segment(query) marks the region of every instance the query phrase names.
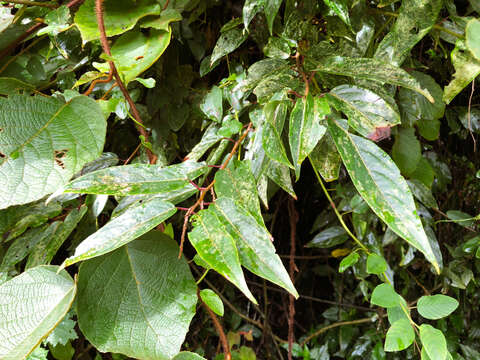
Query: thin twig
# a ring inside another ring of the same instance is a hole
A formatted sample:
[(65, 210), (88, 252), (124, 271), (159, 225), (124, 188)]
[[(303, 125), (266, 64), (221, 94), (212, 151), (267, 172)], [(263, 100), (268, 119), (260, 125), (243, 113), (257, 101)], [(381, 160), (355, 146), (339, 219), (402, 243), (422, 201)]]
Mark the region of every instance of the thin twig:
[[(115, 79), (121, 91), (128, 103), (135, 119), (141, 126), (137, 126), (139, 133), (144, 137), (144, 141), (148, 143), (148, 131), (143, 127), (143, 122), (136, 106), (120, 76), (113, 61), (108, 60), (110, 71)], [(97, 19), (98, 27), (100, 34), (100, 41), (104, 52), (111, 58), (112, 56), (106, 33), (102, 5), (104, 0), (96, 0), (95, 5), (95, 11)], [(155, 164), (158, 158), (151, 150), (147, 148), (146, 151), (150, 164)]]
[(85, 96), (89, 96), (93, 91), (96, 85), (100, 83), (106, 83), (110, 82), (113, 78), (113, 74), (111, 71), (108, 73), (108, 77), (105, 79), (97, 79), (93, 80), (86, 92), (84, 94)]
[[(290, 197), (288, 204), (288, 210), (290, 221), (290, 250), (289, 269), (289, 273), (292, 283), (294, 283), (295, 279), (294, 271), (298, 271), (294, 260), (296, 247), (296, 228), (298, 220), (298, 214), (295, 208), (294, 200)], [(288, 330), (288, 360), (292, 360), (292, 353), (294, 340), (294, 327), (295, 305), (295, 299), (293, 295), (289, 293), (289, 301)]]
[(8, 3), (24, 5), (31, 6), (35, 6), (51, 8), (53, 9), (57, 7), (58, 5), (55, 3), (44, 2), (25, 0), (2, 0), (2, 2), (6, 2)]
[(475, 79), (473, 79), (471, 88), (471, 92), (469, 97), (468, 108), (467, 116), (468, 118), (468, 127), (471, 137), (473, 141), (474, 147), (474, 154), (476, 151), (476, 140), (473, 134), (472, 128), (471, 125), (471, 104), (473, 96), (475, 89)]

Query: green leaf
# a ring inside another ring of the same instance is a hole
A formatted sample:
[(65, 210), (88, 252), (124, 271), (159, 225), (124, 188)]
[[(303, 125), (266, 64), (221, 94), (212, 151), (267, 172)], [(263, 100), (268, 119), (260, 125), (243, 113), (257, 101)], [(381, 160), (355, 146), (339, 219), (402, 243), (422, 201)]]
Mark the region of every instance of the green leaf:
[(188, 238), (202, 260), (207, 263), (209, 267), (213, 269), (223, 276), (238, 288), (249, 299), (254, 303), (257, 303), (247, 286), (241, 266), (239, 254), (238, 253), (235, 234), (231, 233), (224, 223), (223, 219), (213, 205), (207, 209), (202, 210), (197, 213), (193, 219), (193, 230), (189, 232)]
[(466, 49), (464, 44), (462, 41), (458, 40), (454, 49), (451, 53), (451, 58), (455, 71), (453, 78), (450, 82), (444, 89), (443, 101), (448, 105), (453, 99), (458, 94), (474, 80), (480, 73), (480, 61), (473, 56), (471, 52)]
[(204, 289), (200, 291), (200, 296), (203, 302), (215, 313), (220, 316), (224, 316), (224, 306), (222, 301), (220, 297), (213, 291), (209, 289)]
[(405, 180), (394, 163), (383, 150), (369, 140), (350, 134), (334, 121), (328, 120), (328, 129), (333, 138), (354, 185), (359, 193), (375, 213), (396, 233), (410, 244), (422, 252), (439, 273), (439, 265), (424, 230), (411, 193)]
[(297, 199), (296, 195), (293, 188), (290, 170), (287, 166), (273, 161), (270, 161), (266, 166), (265, 175), (270, 179), (295, 199)]
[(442, 332), (430, 325), (426, 324), (422, 324), (419, 329), (420, 335), (420, 339), (422, 343), (423, 347), (428, 355), (432, 359), (445, 360), (448, 354), (446, 340)]
[(273, 26), (276, 15), (277, 15), (283, 0), (264, 0), (264, 11), (266, 18), (270, 34), (272, 35), (273, 31)]
[[(118, 71), (126, 85), (137, 78), (137, 77), (152, 66), (160, 57), (169, 45), (171, 38), (171, 31), (166, 32), (162, 30), (151, 30), (148, 35), (144, 34), (140, 31), (131, 31), (123, 35), (117, 39), (111, 49), (112, 59), (115, 63)], [(108, 73), (110, 69), (108, 63), (92, 63), (100, 72)]]
[(415, 128), (399, 128), (397, 134), (395, 137), (395, 142), (392, 149), (392, 157), (398, 167), (404, 175), (409, 176), (414, 172), (418, 165), (421, 158), (421, 145), (415, 134)]
[(467, 24), (465, 29), (466, 45), (467, 48), (477, 60), (480, 60), (480, 21), (477, 19), (471, 19)]
[(290, 47), (288, 41), (282, 38), (274, 37), (270, 37), (268, 41), (263, 50), (265, 55), (270, 58), (287, 59), (290, 57)]
[(128, 243), (149, 231), (170, 217), (176, 212), (176, 208), (170, 203), (158, 198), (153, 198), (143, 202), (136, 206), (130, 208), (120, 215), (110, 221), (97, 231), (80, 243), (76, 249), (74, 255), (66, 259), (62, 265), (64, 267), (86, 260), (106, 254)]
[(71, 310), (68, 315), (64, 317), (64, 318), (53, 331), (48, 337), (45, 341), (45, 343), (54, 346), (59, 345), (57, 344), (66, 345), (70, 340), (74, 340), (78, 338), (78, 336), (75, 330), (76, 322), (70, 318), (73, 314)]
[(415, 91), (426, 97), (431, 102), (435, 101), (427, 89), (423, 88), (418, 81), (404, 70), (400, 68), (385, 62), (371, 58), (353, 58), (338, 56), (328, 56), (319, 61), (311, 61), (306, 64), (308, 71), (316, 71), (362, 79), (369, 80), (379, 83), (387, 83), (407, 88)]
[(238, 28), (233, 28), (221, 34), (213, 50), (210, 60), (210, 67), (218, 60), (237, 49), (247, 38), (249, 34)]
[(238, 249), (240, 260), (243, 266), (255, 274), (272, 282), (282, 287), (298, 298), (298, 294), (273, 245), (271, 236), (266, 229), (264, 225), (259, 225), (255, 218), (231, 199), (227, 198), (218, 198), (213, 206), (215, 211), (222, 217), (222, 221), (234, 238)]
[(392, 285), (385, 283), (379, 285), (373, 290), (370, 302), (372, 304), (380, 306), (385, 308), (389, 308), (396, 307), (401, 305), (401, 300), (402, 300), (401, 296), (396, 293)]
[(15, 205), (35, 201), (56, 190), (63, 185), (76, 173), (81, 170), (83, 165), (99, 157), (104, 145), (106, 129), (106, 122), (101, 110), (94, 100), (84, 96), (76, 97), (65, 104), (58, 99), (39, 96), (32, 97), (16, 95), (0, 99), (0, 167), (0, 172), (2, 179), (2, 186), (0, 190), (0, 209)]
[(214, 85), (204, 98), (201, 104), (200, 103), (200, 108), (207, 117), (212, 120), (221, 123), (223, 116), (223, 90)]
[(338, 179), (341, 165), (342, 161), (340, 155), (337, 150), (334, 142), (330, 134), (327, 132), (318, 143), (312, 152), (309, 157), (313, 168), (320, 174), (325, 181), (330, 182)]
[(385, 259), (381, 256), (375, 253), (372, 253), (368, 255), (367, 260), (367, 273), (371, 274), (375, 274), (378, 275), (384, 273), (387, 269), (387, 264)]
[(152, 28), (169, 32), (170, 30), (170, 23), (180, 21), (182, 20), (182, 15), (178, 10), (174, 9), (167, 9), (162, 11), (159, 17), (142, 19), (140, 23), (140, 28)]
[(7, 77), (0, 77), (0, 95), (15, 95), (24, 92), (28, 94), (35, 90), (35, 86), (32, 85), (19, 80), (15, 78)]
[(183, 342), (194, 314), (197, 300), (195, 283), (185, 259), (178, 259), (179, 248), (175, 241), (159, 232), (154, 231), (133, 242), (104, 256), (96, 258), (82, 264), (79, 271), (77, 308), (79, 327), (87, 339), (101, 352), (114, 352), (141, 359), (169, 359), (178, 353)]
[(324, 248), (328, 248), (339, 245), (343, 243), (348, 240), (348, 236), (344, 228), (340, 226), (332, 226), (322, 231), (316, 235), (310, 242), (305, 245), (307, 247)]
[(451, 297), (444, 295), (438, 294), (431, 296), (422, 296), (418, 301), (417, 305), (417, 309), (420, 315), (427, 319), (436, 320), (445, 317), (449, 315), (456, 310), (459, 304), (457, 300)]
[(263, 125), (262, 138), (262, 145), (266, 155), (272, 159), (293, 169), (294, 168), (291, 164), (287, 156), (285, 148), (283, 144), (282, 134), (287, 113), (287, 107), (284, 102), (276, 101), (271, 101), (265, 105), (263, 109), (265, 116), (265, 121)]
[(406, 302), (401, 296), (400, 299), (400, 305), (393, 307), (388, 307), (387, 309), (387, 313), (388, 319), (390, 323), (391, 324), (395, 323), (397, 320), (404, 319), (410, 321), (409, 319), (410, 311)]
[(387, 352), (401, 351), (409, 347), (413, 342), (415, 338), (415, 334), (412, 326), (409, 320), (404, 319), (400, 319), (393, 323), (387, 332), (385, 341), (384, 350)]
[(37, 347), (37, 348), (33, 350), (33, 351), (28, 357), (26, 360), (48, 360), (48, 353), (49, 351), (45, 349), (40, 346)]
[(14, 360), (25, 359), (57, 325), (69, 310), (75, 297), (76, 289), (75, 283), (66, 271), (57, 272), (58, 266), (41, 266), (28, 270), (16, 277), (0, 285), (0, 332), (4, 340), (0, 344), (0, 359), (5, 360)]
[(207, 360), (198, 354), (186, 351), (182, 351), (174, 357), (173, 356), (172, 360)]
[[(149, 0), (103, 0), (104, 15), (104, 19), (107, 37), (118, 35), (132, 29), (140, 18), (150, 15), (160, 15), (160, 5), (156, 2)], [(101, 38), (100, 37), (95, 11), (95, 0), (86, 0), (76, 13), (74, 19), (75, 23), (80, 31), (84, 43)]]
[(245, 29), (248, 29), (248, 27), (251, 21), (258, 12), (260, 12), (264, 5), (265, 1), (266, 0), (246, 0), (244, 4), (242, 12)]
[(309, 94), (304, 98), (298, 99), (290, 115), (289, 132), (289, 142), (297, 180), (300, 174), (300, 168), (301, 164), (313, 150), (326, 131), (326, 127), (320, 123), (330, 112), (330, 108), (325, 98), (315, 98)]
[(70, 18), (70, 9), (65, 5), (63, 5), (55, 9), (47, 14), (44, 19), (45, 23), (49, 26), (44, 27), (37, 32), (37, 37), (44, 34), (48, 34), (52, 36), (57, 36), (61, 31), (65, 31), (69, 26), (68, 22)]
[(350, 27), (351, 26), (349, 14), (348, 3), (346, 0), (324, 0), (324, 2), (342, 21)]
[(78, 178), (69, 183), (64, 187), (64, 191), (74, 193), (103, 194), (124, 196), (127, 195), (168, 193), (180, 190), (189, 185), (189, 181), (193, 180), (207, 171), (208, 167), (203, 163), (198, 163), (191, 161), (186, 161), (179, 164), (163, 167), (159, 165), (137, 164), (111, 167), (89, 173)]
[(349, 124), (352, 128), (360, 134), (366, 137), (375, 133), (377, 127), (391, 127), (401, 123), (400, 116), (398, 109), (387, 102), (378, 95), (367, 89), (352, 85), (342, 85), (332, 89), (328, 95), (329, 101), (336, 109), (347, 115)]
[[(412, 179), (407, 181), (410, 189), (415, 198), (422, 202), (426, 206), (431, 208), (438, 209), (438, 205), (431, 191), (424, 183), (416, 179)], [(421, 166), (421, 163), (418, 165)]]
[(357, 252), (353, 252), (341, 260), (339, 267), (339, 273), (343, 273), (345, 270), (354, 265), (358, 262), (359, 258), (359, 256)]
[(375, 58), (398, 66), (402, 64), (412, 49), (423, 37), (429, 33), (436, 21), (442, 6), (442, 0), (403, 0), (399, 10), (399, 14), (395, 23), (391, 30), (383, 39), (380, 43), (374, 55)]

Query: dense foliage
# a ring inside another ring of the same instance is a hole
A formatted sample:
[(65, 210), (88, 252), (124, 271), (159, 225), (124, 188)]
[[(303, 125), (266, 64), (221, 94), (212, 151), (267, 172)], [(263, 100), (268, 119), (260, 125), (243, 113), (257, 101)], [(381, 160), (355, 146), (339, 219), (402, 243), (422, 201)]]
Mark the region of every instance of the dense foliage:
[(480, 98), (475, 92), (475, 79), (480, 73), (480, 2), (476, 0), (355, 0), (99, 0), (47, 1), (13, 0), (0, 2), (0, 359), (156, 359), (160, 360), (237, 359), (369, 359), (480, 360), (480, 325), (478, 280), (480, 273), (480, 231), (477, 226), (480, 192), (477, 135), (480, 131)]

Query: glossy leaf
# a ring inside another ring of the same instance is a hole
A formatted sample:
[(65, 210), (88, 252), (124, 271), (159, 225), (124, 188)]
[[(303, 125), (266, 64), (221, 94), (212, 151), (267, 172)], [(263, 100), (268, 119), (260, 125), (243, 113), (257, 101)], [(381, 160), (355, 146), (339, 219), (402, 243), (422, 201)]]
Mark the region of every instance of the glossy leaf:
[(477, 60), (480, 60), (480, 20), (476, 19), (472, 19), (467, 23), (465, 31), (466, 43), (467, 48)]
[(359, 256), (357, 252), (353, 252), (341, 260), (339, 267), (339, 272), (342, 273), (350, 267), (354, 265), (358, 262), (359, 258)]
[(400, 116), (397, 109), (372, 91), (353, 85), (341, 85), (331, 90), (329, 94), (329, 102), (348, 117), (349, 125), (360, 134), (366, 137), (376, 132), (376, 128), (387, 127), (391, 127), (401, 123)]
[(0, 359), (5, 360), (15, 360), (24, 359), (41, 343), (63, 318), (71, 307), (76, 291), (75, 283), (66, 271), (57, 272), (58, 266), (40, 266), (26, 271), (20, 275), (4, 283), (0, 287), (0, 335), (3, 340), (0, 344)]
[(395, 137), (395, 141), (392, 150), (392, 157), (396, 164), (404, 175), (409, 176), (414, 172), (418, 165), (421, 158), (421, 145), (415, 134), (415, 128), (400, 128)]
[(324, 230), (319, 233), (308, 243), (307, 243), (306, 247), (328, 248), (339, 245), (343, 243), (348, 240), (348, 236), (346, 232), (343, 227), (339, 226), (333, 226)]
[(358, 79), (370, 80), (376, 82), (387, 83), (411, 89), (423, 95), (431, 102), (434, 102), (433, 98), (427, 89), (422, 88), (421, 84), (404, 70), (388, 63), (376, 59), (368, 58), (353, 58), (338, 56), (329, 56), (319, 61), (313, 61), (307, 64), (309, 71), (317, 71), (326, 73), (351, 77)]
[(209, 289), (204, 289), (200, 291), (200, 296), (202, 300), (211, 310), (217, 314), (217, 315), (222, 316), (224, 315), (224, 306), (222, 301), (220, 297), (213, 291)]
[(174, 357), (173, 356), (172, 360), (207, 360), (198, 354), (186, 351), (182, 351)]
[(310, 155), (309, 158), (313, 168), (320, 174), (325, 181), (329, 182), (337, 180), (339, 176), (342, 161), (340, 155), (337, 150), (334, 142), (330, 134), (327, 132), (318, 143)]
[(283, 144), (282, 134), (287, 113), (287, 107), (284, 102), (272, 101), (264, 106), (265, 120), (263, 127), (262, 138), (262, 145), (266, 155), (272, 159), (289, 167), (293, 168), (287, 156), (285, 148)]
[(83, 96), (75, 97), (71, 101), (64, 103), (57, 99), (38, 96), (33, 97), (16, 95), (0, 99), (0, 167), (0, 177), (2, 177), (2, 186), (0, 190), (0, 209), (15, 205), (35, 201), (56, 190), (63, 185), (88, 162), (97, 158), (101, 153), (105, 141), (106, 123), (100, 108), (93, 99)]
[(380, 306), (386, 308), (391, 308), (395, 307), (400, 306), (402, 298), (395, 291), (392, 285), (385, 283), (379, 285), (373, 290), (372, 295), (370, 301), (372, 304)]
[(158, 232), (152, 232), (107, 255), (90, 260), (82, 264), (79, 271), (77, 312), (79, 326), (83, 334), (99, 351), (121, 353), (133, 358), (166, 360), (176, 355), (179, 351), (195, 312), (197, 299), (195, 282), (184, 258), (178, 259), (179, 247), (173, 240)]
[(241, 29), (237, 27), (222, 33), (219, 38), (213, 50), (210, 60), (210, 65), (212, 65), (218, 60), (237, 49), (247, 38), (248, 34)]
[(180, 21), (182, 20), (182, 16), (180, 12), (175, 9), (166, 9), (162, 11), (159, 17), (142, 19), (140, 23), (140, 27), (145, 28), (152, 28), (169, 32), (170, 23)]
[(421, 202), (426, 206), (431, 208), (438, 209), (438, 205), (435, 198), (432, 194), (432, 192), (424, 183), (416, 179), (412, 179), (407, 181), (410, 189), (415, 198)]
[(333, 138), (354, 185), (359, 193), (375, 213), (396, 233), (413, 246), (422, 252), (439, 273), (439, 265), (423, 227), (415, 206), (412, 195), (405, 180), (392, 160), (377, 146), (373, 142), (349, 133), (335, 122), (329, 119), (328, 124), (329, 131)]
[[(134, 27), (139, 19), (149, 15), (160, 15), (160, 4), (147, 0), (103, 0), (104, 14), (104, 19), (107, 37), (123, 34)], [(95, 0), (86, 0), (78, 10), (75, 15), (75, 23), (80, 31), (84, 43), (94, 40), (99, 39), (100, 35), (98, 28), (95, 10)]]
[(265, 2), (265, 0), (246, 0), (243, 6), (242, 14), (244, 26), (247, 30), (251, 21), (258, 12), (262, 9)]
[(409, 347), (413, 342), (415, 338), (415, 334), (412, 326), (409, 320), (405, 319), (401, 319), (394, 322), (391, 326), (387, 332), (385, 341), (384, 350), (388, 352), (400, 351), (405, 349)]
[(298, 99), (290, 115), (289, 130), (289, 143), (297, 180), (300, 174), (300, 168), (301, 164), (313, 150), (326, 131), (326, 127), (319, 123), (330, 113), (330, 109), (328, 103), (325, 98), (315, 98), (309, 94), (305, 98)]
[(273, 161), (270, 161), (266, 166), (265, 175), (291, 196), (295, 199), (297, 198), (293, 188), (290, 170), (287, 166)]
[(274, 37), (270, 37), (268, 41), (263, 50), (265, 55), (270, 58), (287, 59), (290, 57), (290, 47), (288, 41), (282, 38)]
[(223, 94), (222, 89), (214, 85), (211, 90), (205, 96), (202, 103), (200, 104), (200, 108), (207, 117), (212, 120), (221, 123), (223, 116)]
[(344, 0), (324, 0), (324, 3), (340, 18), (343, 22), (349, 26), (351, 26), (350, 19), (349, 15), (348, 2)]
[[(136, 79), (141, 74), (153, 65), (160, 57), (169, 45), (171, 37), (171, 31), (155, 30), (151, 30), (147, 36), (140, 31), (131, 31), (123, 35), (117, 39), (111, 49), (112, 58), (116, 65), (118, 71), (126, 84)], [(100, 72), (109, 73), (109, 67), (108, 63), (95, 63), (93, 64)]]
[(436, 21), (442, 6), (442, 0), (404, 0), (399, 10), (399, 14), (395, 23), (391, 30), (383, 39), (380, 43), (374, 55), (374, 58), (400, 66), (409, 54), (411, 49), (431, 30)]
[(198, 163), (191, 161), (187, 161), (182, 163), (165, 167), (157, 165), (139, 164), (127, 165), (107, 168), (89, 173), (72, 181), (64, 187), (64, 192), (117, 195), (122, 196), (129, 195), (166, 193), (179, 190), (190, 184), (189, 181), (193, 180), (207, 171), (208, 169), (204, 163)]
[(68, 266), (78, 262), (86, 260), (106, 254), (124, 245), (146, 233), (167, 219), (175, 213), (176, 209), (172, 204), (157, 198), (153, 198), (129, 209), (117, 217), (111, 220), (96, 232), (91, 235), (78, 245), (73, 256), (66, 259), (62, 265), (62, 267)]
[(420, 335), (420, 339), (422, 343), (423, 347), (428, 355), (432, 359), (445, 360), (448, 354), (446, 340), (442, 332), (430, 325), (426, 324), (422, 324), (419, 329)]
[(381, 256), (375, 253), (372, 253), (368, 255), (367, 260), (367, 273), (371, 274), (375, 274), (379, 275), (383, 273), (387, 270), (387, 264), (385, 259)]
[(434, 320), (440, 319), (449, 315), (456, 310), (459, 305), (458, 301), (451, 297), (440, 294), (429, 296), (423, 296), (418, 300), (417, 305), (417, 310), (424, 318)]
[(264, 0), (264, 10), (270, 34), (274, 33), (273, 32), (273, 26), (275, 18), (283, 1), (284, 0)]

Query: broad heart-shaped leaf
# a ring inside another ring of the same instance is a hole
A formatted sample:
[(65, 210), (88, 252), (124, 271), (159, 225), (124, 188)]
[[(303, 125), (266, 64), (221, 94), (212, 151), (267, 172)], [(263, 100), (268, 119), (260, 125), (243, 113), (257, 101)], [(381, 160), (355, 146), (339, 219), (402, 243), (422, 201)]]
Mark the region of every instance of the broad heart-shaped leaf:
[[(103, 0), (104, 15), (104, 19), (107, 37), (121, 34), (133, 28), (139, 19), (149, 15), (159, 15), (161, 8), (158, 2), (150, 0)], [(86, 0), (76, 13), (74, 21), (80, 31), (84, 43), (100, 38), (95, 11), (95, 0)]]
[(468, 22), (465, 30), (466, 38), (466, 45), (474, 57), (478, 60), (480, 60), (480, 21), (477, 19), (473, 19)]
[(0, 339), (0, 359), (5, 360), (18, 360), (25, 359), (49, 334), (61, 321), (68, 311), (74, 299), (76, 291), (76, 286), (69, 274), (65, 271), (58, 272), (58, 266), (40, 266), (28, 270), (16, 277), (0, 285)]
[(64, 188), (65, 192), (96, 194), (103, 194), (123, 196), (130, 195), (168, 193), (179, 190), (189, 185), (189, 181), (193, 180), (207, 171), (208, 167), (203, 163), (199, 163), (191, 161), (186, 161), (182, 163), (164, 167), (158, 165), (138, 164), (111, 167), (89, 173), (78, 178), (67, 184)]
[(325, 98), (314, 98), (310, 93), (304, 98), (298, 99), (290, 115), (289, 132), (289, 142), (297, 180), (300, 175), (300, 168), (301, 164), (313, 150), (326, 131), (326, 127), (320, 123), (331, 110)]
[(78, 245), (73, 256), (66, 259), (62, 265), (63, 268), (78, 262), (100, 256), (108, 253), (126, 244), (151, 230), (176, 212), (176, 208), (170, 203), (158, 198), (152, 198), (129, 209), (117, 217), (111, 220), (97, 231), (88, 237)]
[(445, 337), (441, 331), (428, 324), (422, 324), (420, 327), (420, 339), (422, 343), (423, 347), (428, 355), (432, 359), (445, 360), (448, 354), (446, 341)]
[(366, 137), (374, 133), (377, 127), (391, 127), (401, 123), (400, 116), (398, 110), (372, 91), (353, 85), (341, 85), (331, 90), (328, 96), (330, 103), (338, 110), (346, 114), (348, 118), (349, 125), (360, 134)]
[(420, 83), (413, 77), (404, 70), (386, 62), (371, 58), (354, 58), (338, 56), (330, 56), (318, 61), (306, 60), (307, 71), (318, 71), (327, 73), (352, 77), (358, 79), (363, 79), (381, 83), (387, 83), (408, 88), (417, 92), (423, 95), (431, 102), (435, 101), (428, 90), (421, 87)]
[(413, 197), (405, 180), (395, 164), (386, 153), (371, 141), (351, 134), (336, 123), (338, 122), (328, 119), (328, 129), (335, 142), (344, 164), (357, 190), (374, 212), (397, 234), (423, 253), (439, 273), (439, 265), (423, 227), (415, 206)]
[(463, 41), (457, 40), (455, 48), (451, 53), (451, 58), (455, 71), (453, 78), (450, 82), (444, 89), (443, 99), (447, 105), (452, 101), (455, 96), (459, 93), (477, 77), (480, 73), (480, 60), (476, 59), (468, 49), (466, 49)]
[(431, 30), (436, 21), (442, 5), (442, 0), (404, 0), (399, 10), (399, 15), (392, 29), (383, 39), (380, 43), (373, 57), (375, 58), (398, 66), (402, 64), (412, 48)]
[(217, 314), (217, 315), (222, 316), (224, 315), (224, 308), (223, 303), (221, 299), (215, 292), (210, 289), (204, 289), (200, 291), (200, 296), (202, 300), (211, 310)]
[(276, 161), (292, 168), (293, 167), (288, 158), (286, 152), (282, 139), (282, 134), (287, 113), (287, 106), (284, 102), (276, 101), (272, 101), (264, 106), (265, 121), (263, 125), (262, 140), (262, 145), (266, 155)]
[(384, 350), (388, 352), (400, 351), (405, 349), (409, 347), (413, 342), (415, 338), (415, 334), (412, 326), (409, 320), (405, 319), (399, 319), (392, 324), (387, 333), (385, 341)]
[(401, 305), (401, 300), (402, 300), (401, 296), (396, 293), (392, 285), (386, 283), (378, 285), (373, 291), (370, 302), (375, 305), (377, 305), (385, 308), (389, 308), (396, 307)]
[(100, 108), (95, 101), (85, 96), (76, 97), (66, 103), (57, 99), (38, 96), (33, 97), (16, 95), (0, 99), (0, 176), (2, 183), (0, 190), (0, 209), (15, 205), (35, 201), (56, 190), (63, 185), (88, 162), (100, 156), (105, 140), (106, 122)]
[(440, 294), (430, 296), (423, 296), (418, 300), (417, 305), (417, 310), (424, 318), (434, 320), (439, 319), (445, 317), (449, 315), (456, 310), (459, 304), (457, 300), (451, 297)]
[(253, 303), (257, 303), (247, 286), (241, 266), (235, 238), (228, 230), (223, 222), (223, 220), (213, 206), (206, 209), (202, 210), (197, 213), (193, 219), (194, 229), (188, 233), (188, 237), (191, 243), (197, 252), (198, 256), (213, 269), (223, 276), (233, 284), (249, 298)]
[(179, 247), (171, 238), (157, 231), (153, 231), (113, 252), (91, 260), (82, 264), (79, 272), (77, 309), (79, 326), (83, 334), (99, 351), (121, 353), (131, 357), (141, 359), (164, 360), (170, 359), (178, 353), (188, 330), (190, 322), (194, 315), (197, 300), (195, 283), (185, 259), (178, 259)]
[[(111, 49), (112, 57), (123, 80), (127, 84), (138, 77), (142, 73), (153, 65), (163, 53), (170, 43), (171, 35), (171, 31), (155, 30), (151, 30), (148, 35), (144, 34), (140, 31), (130, 31), (117, 39)], [(99, 70), (103, 72), (109, 72), (109, 67), (108, 63), (94, 63), (93, 65)]]

